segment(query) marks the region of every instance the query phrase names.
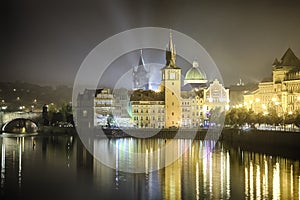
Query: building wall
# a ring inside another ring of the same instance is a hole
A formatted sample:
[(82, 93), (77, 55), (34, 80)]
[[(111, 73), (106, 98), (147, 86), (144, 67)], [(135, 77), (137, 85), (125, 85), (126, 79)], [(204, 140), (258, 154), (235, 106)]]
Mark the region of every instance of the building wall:
[(195, 127), (204, 126), (204, 120), (206, 120), (207, 119), (206, 112), (203, 99), (198, 96), (191, 96), (193, 97), (186, 98), (182, 98), (181, 103), (182, 103), (181, 107), (182, 113), (181, 123), (181, 127), (186, 127), (190, 128)]
[(133, 121), (136, 127), (139, 128), (164, 128), (165, 126), (165, 108), (164, 101), (132, 101), (132, 111)]
[(114, 98), (112, 92), (109, 88), (104, 88), (106, 89), (102, 89), (101, 92), (98, 93), (94, 99), (94, 112), (95, 120), (94, 126), (106, 126), (107, 124), (107, 118), (112, 115), (113, 115), (114, 105)]
[(245, 95), (244, 96), (244, 106), (248, 109), (252, 109), (255, 113), (259, 113), (268, 114), (271, 109), (275, 109), (278, 115), (282, 115), (286, 113), (290, 113), (291, 114), (296, 111), (300, 109), (300, 79), (292, 80), (288, 79), (292, 77), (295, 78), (295, 76), (291, 76), (287, 74), (286, 69), (287, 68), (283, 68), (281, 72), (278, 68), (274, 71), (273, 67), (273, 82), (265, 82), (259, 83), (259, 87), (257, 90)]
[(181, 69), (170, 68), (166, 67), (163, 71), (163, 81), (165, 96), (165, 123), (166, 127), (170, 127), (174, 126), (178, 127), (180, 126), (181, 118)]

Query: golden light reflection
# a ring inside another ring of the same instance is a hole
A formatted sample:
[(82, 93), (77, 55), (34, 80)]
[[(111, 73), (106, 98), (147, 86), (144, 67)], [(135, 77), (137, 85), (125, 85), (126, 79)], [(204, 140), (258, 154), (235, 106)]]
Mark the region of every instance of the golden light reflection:
[[(116, 151), (116, 167), (120, 167), (120, 165), (126, 165), (137, 162), (141, 162), (146, 168), (146, 172), (142, 179), (148, 184), (144, 192), (153, 191), (161, 187), (161, 197), (164, 199), (228, 199), (236, 197), (236, 193), (232, 196), (231, 191), (236, 187), (246, 187), (239, 191), (245, 196), (245, 199), (277, 199), (281, 198), (288, 199), (299, 199), (300, 190), (299, 189), (300, 180), (298, 163), (294, 161), (278, 157), (274, 157), (257, 153), (241, 151), (227, 150), (220, 143), (212, 153), (210, 141), (199, 141), (181, 140), (138, 140), (134, 139), (128, 143), (126, 140), (118, 140)], [(191, 144), (191, 148), (183, 153), (181, 157), (168, 166), (160, 170), (157, 174), (157, 179), (151, 171), (154, 162), (156, 166), (163, 166), (168, 156), (174, 157), (181, 153)], [(137, 161), (135, 156), (129, 157), (123, 151), (128, 148), (132, 151), (144, 153), (144, 158)], [(164, 151), (163, 145), (172, 141), (174, 148), (169, 152)], [(231, 179), (235, 175), (235, 170), (244, 173), (244, 177)], [(117, 177), (122, 173), (113, 172), (112, 176), (116, 178), (116, 182), (121, 183), (122, 180)], [(130, 159), (124, 163), (124, 159)], [(123, 158), (119, 157), (122, 152)], [(154, 182), (150, 181), (155, 178)]]
[(249, 168), (245, 167), (245, 180), (244, 178), (245, 182), (245, 196), (249, 196), (249, 183), (248, 185), (249, 180), (248, 169)]
[(199, 165), (197, 161), (196, 166), (196, 199), (199, 200), (200, 192), (199, 176)]
[(290, 188), (290, 194), (293, 199), (293, 165), (291, 165), (290, 178), (290, 182), (291, 188), (290, 186), (291, 190)]
[[(221, 181), (221, 192), (223, 195), (224, 189), (223, 191), (224, 185), (224, 167), (221, 167), (220, 175)], [(221, 152), (221, 157), (220, 161), (222, 162), (220, 162), (221, 166), (223, 166), (224, 160), (223, 152)]]
[(280, 199), (280, 171), (279, 164), (277, 161), (273, 170), (273, 199)]
[(5, 145), (3, 142), (3, 139), (2, 142), (2, 146), (1, 150), (2, 148), (1, 155), (1, 188), (4, 188), (5, 178), (5, 160), (6, 158)]
[(24, 142), (24, 137), (21, 138), (22, 142), (19, 143), (19, 164), (18, 179), (19, 187), (21, 187), (22, 181), (22, 153), (24, 150), (24, 145), (25, 147)]
[(300, 199), (300, 176), (298, 176), (298, 196)]
[(253, 169), (253, 164), (251, 160), (250, 163), (250, 170), (249, 174), (250, 178), (250, 199), (254, 199), (254, 192), (253, 194), (254, 190), (254, 184)]
[(268, 163), (265, 156), (264, 157), (264, 167), (263, 182), (263, 197), (266, 197), (264, 198), (268, 197)]
[(261, 183), (260, 174), (260, 169), (259, 165), (256, 165), (256, 197), (257, 199), (261, 199), (261, 189), (260, 191), (261, 187)]
[(251, 153), (245, 152), (245, 159), (243, 160), (244, 166), (244, 181), (245, 185), (244, 192), (245, 190), (246, 199), (299, 199), (299, 193), (294, 191), (300, 190), (299, 189), (298, 181), (295, 181), (299, 175), (298, 166), (296, 171), (295, 169), (298, 165), (298, 161), (289, 160), (285, 158), (281, 158), (263, 155), (256, 153)]
[(230, 196), (230, 156), (228, 151), (227, 150), (226, 157), (226, 161), (227, 159), (226, 164), (227, 162), (226, 167), (226, 190), (227, 198), (231, 197)]

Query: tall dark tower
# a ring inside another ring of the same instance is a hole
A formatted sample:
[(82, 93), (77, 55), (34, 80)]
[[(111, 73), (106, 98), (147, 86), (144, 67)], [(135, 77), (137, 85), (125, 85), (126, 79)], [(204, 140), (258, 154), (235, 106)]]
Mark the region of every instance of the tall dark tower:
[(139, 89), (148, 90), (149, 88), (149, 71), (146, 69), (142, 53), (142, 49), (140, 53), (140, 57), (139, 61), (138, 66), (134, 67), (133, 70), (133, 89), (135, 90)]
[(165, 96), (165, 127), (171, 127), (173, 126), (180, 127), (181, 119), (181, 107), (180, 109), (181, 103), (181, 68), (179, 68), (176, 64), (176, 52), (175, 47), (173, 43), (172, 37), (172, 33), (170, 33), (169, 43), (167, 48), (166, 51), (166, 65), (162, 70), (162, 83)]

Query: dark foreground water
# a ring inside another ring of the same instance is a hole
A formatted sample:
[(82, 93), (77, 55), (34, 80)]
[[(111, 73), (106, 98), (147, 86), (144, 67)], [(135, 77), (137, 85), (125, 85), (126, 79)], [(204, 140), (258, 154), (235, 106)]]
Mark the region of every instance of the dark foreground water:
[[(1, 174), (0, 183), (1, 199), (299, 199), (300, 191), (300, 179), (299, 160), (294, 160), (281, 157), (242, 151), (238, 148), (231, 148), (221, 143), (217, 143), (212, 153), (206, 150), (211, 147), (212, 143), (208, 141), (174, 140), (150, 139), (146, 140), (136, 139), (118, 139), (94, 141), (94, 144), (104, 145), (108, 148), (113, 148), (118, 145), (147, 152), (157, 148), (164, 143), (173, 142), (180, 148), (184, 148), (190, 146), (181, 157), (172, 164), (157, 171), (135, 174), (122, 172), (105, 166), (94, 159), (86, 150), (77, 136), (32, 136), (28, 137), (4, 137), (0, 138), (1, 162)], [(117, 168), (123, 164), (121, 159), (127, 156), (119, 154), (117, 158)], [(152, 164), (146, 162), (145, 167)], [(145, 159), (152, 163), (151, 159)]]

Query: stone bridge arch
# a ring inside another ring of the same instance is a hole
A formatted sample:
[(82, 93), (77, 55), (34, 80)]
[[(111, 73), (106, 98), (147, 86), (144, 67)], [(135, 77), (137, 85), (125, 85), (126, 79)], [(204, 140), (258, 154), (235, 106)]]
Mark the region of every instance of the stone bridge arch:
[(33, 121), (31, 119), (21, 118), (17, 118), (5, 123), (1, 128), (1, 132), (4, 133), (25, 134), (36, 133), (37, 133), (38, 129), (38, 125)]

